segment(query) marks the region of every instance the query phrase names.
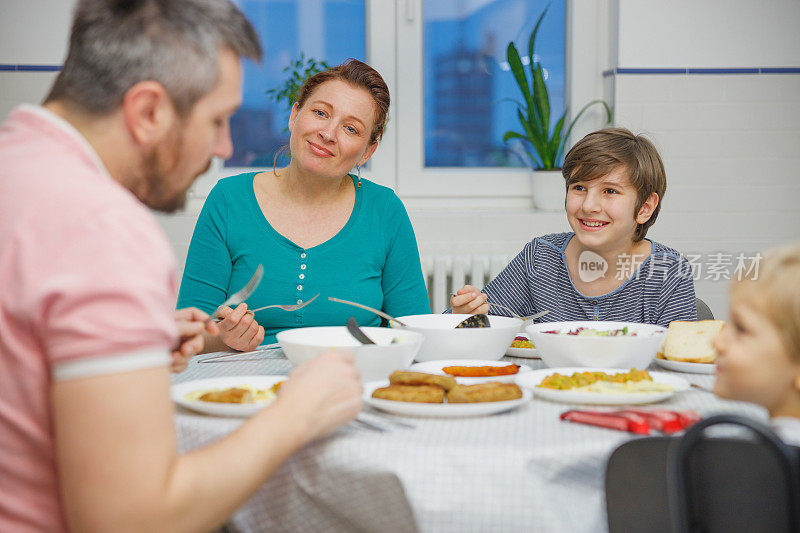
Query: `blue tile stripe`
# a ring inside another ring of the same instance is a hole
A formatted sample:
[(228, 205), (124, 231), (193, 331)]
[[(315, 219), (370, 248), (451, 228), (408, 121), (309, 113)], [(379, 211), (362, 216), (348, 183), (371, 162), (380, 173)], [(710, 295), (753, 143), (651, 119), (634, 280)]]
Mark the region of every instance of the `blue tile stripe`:
[(16, 64), (0, 64), (0, 71), (16, 71), (39, 72), (52, 72), (61, 70), (61, 65), (38, 65)]
[(678, 74), (687, 75), (710, 74), (735, 74), (800, 74), (800, 67), (768, 67), (724, 68), (699, 68), (695, 67), (677, 68), (642, 68), (618, 67), (603, 71), (603, 76), (606, 77), (615, 75), (636, 74)]

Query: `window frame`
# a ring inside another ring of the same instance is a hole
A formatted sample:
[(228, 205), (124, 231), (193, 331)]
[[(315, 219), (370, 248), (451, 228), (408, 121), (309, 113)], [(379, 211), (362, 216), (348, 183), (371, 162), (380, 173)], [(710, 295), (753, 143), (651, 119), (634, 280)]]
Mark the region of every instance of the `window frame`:
[[(392, 94), (388, 126), (380, 146), (362, 173), (363, 177), (394, 189), (409, 208), (455, 209), (474, 208), (530, 209), (532, 170), (524, 168), (488, 167), (424, 167), (423, 78), (423, 39), (422, 0), (365, 0), (366, 36), (366, 60), (382, 74)], [(599, 98), (612, 99), (613, 92), (612, 80), (603, 78), (602, 71), (615, 66), (610, 62), (616, 43), (616, 30), (612, 25), (615, 0), (601, 0), (590, 2), (566, 0), (565, 100), (571, 110), (579, 109), (589, 101)], [(190, 198), (205, 198), (218, 179), (245, 172), (262, 171), (267, 167), (225, 167), (221, 160), (215, 158), (209, 171), (197, 181), (190, 192)], [(596, 108), (586, 112), (572, 134), (573, 141), (603, 125), (603, 113)]]

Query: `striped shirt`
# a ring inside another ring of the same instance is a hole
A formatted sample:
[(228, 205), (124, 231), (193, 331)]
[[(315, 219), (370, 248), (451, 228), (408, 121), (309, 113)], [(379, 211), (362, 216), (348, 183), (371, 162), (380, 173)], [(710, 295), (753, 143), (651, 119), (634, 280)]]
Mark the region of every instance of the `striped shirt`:
[[(637, 322), (667, 326), (672, 320), (698, 320), (691, 264), (675, 250), (653, 241), (651, 253), (621, 286), (604, 295), (588, 297), (580, 293), (574, 285), (567, 267), (564, 250), (574, 234), (570, 232), (541, 236), (526, 244), (524, 248), (499, 275), (489, 282), (482, 292), (488, 294), (488, 300), (512, 308), (520, 317), (546, 310), (551, 311), (539, 321), (546, 322), (577, 320), (603, 320)], [(509, 314), (497, 308), (492, 308), (492, 314)]]

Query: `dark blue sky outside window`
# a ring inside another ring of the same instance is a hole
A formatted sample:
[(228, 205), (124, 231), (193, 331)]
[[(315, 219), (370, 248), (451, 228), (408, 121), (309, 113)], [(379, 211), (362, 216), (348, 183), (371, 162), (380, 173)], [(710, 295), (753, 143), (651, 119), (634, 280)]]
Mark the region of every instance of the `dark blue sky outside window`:
[[(234, 149), (234, 156), (225, 162), (225, 166), (243, 167), (252, 166), (272, 167), (275, 153), (283, 146), (288, 144), (288, 133), (285, 129), (288, 121), (289, 107), (283, 103), (277, 105), (267, 91), (280, 85), (289, 75), (282, 70), (298, 58), (301, 51), (307, 56), (334, 66), (351, 57), (365, 60), (365, 11), (364, 0), (234, 0), (255, 26), (265, 52), (263, 62), (258, 65), (247, 59), (244, 64), (243, 105), (231, 119), (231, 132)], [(279, 159), (278, 166), (287, 163)]]
[(429, 0), (424, 3), (424, 92), (425, 166), (430, 167), (463, 167), (524, 166), (529, 163), (517, 157), (501, 139), (508, 129), (522, 131), (517, 118), (516, 105), (503, 99), (521, 100), (522, 96), (507, 65), (505, 52), (509, 41), (513, 40), (526, 63), (529, 34), (543, 9), (550, 6), (537, 37), (536, 54), (546, 72), (552, 113), (551, 128), (563, 112), (565, 68), (565, 0)]

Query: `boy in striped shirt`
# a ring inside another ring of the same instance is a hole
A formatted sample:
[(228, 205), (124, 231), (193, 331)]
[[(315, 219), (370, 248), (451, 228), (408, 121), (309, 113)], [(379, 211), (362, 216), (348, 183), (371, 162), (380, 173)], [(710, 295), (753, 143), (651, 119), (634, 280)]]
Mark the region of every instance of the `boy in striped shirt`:
[(549, 309), (542, 321), (587, 320), (614, 320), (656, 324), (666, 326), (673, 320), (697, 320), (697, 312), (691, 265), (676, 250), (644, 237), (657, 218), (666, 188), (666, 176), (660, 156), (650, 141), (623, 128), (608, 128), (588, 134), (566, 154), (562, 172), (566, 181), (565, 209), (572, 232), (552, 234), (534, 238), (482, 292), (470, 285), (462, 287), (451, 298), (452, 313), (509, 314), (498, 307), (491, 308), (492, 303), (509, 307), (522, 317)]

